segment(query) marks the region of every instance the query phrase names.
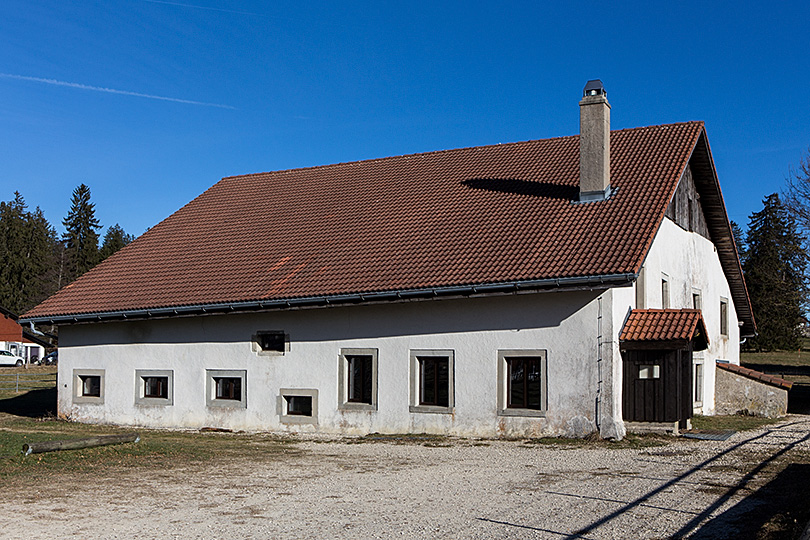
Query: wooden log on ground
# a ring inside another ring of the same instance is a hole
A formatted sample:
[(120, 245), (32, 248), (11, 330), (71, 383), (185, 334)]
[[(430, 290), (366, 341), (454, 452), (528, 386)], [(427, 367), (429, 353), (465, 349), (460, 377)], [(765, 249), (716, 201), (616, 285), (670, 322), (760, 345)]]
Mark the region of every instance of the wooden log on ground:
[(29, 455), (33, 453), (41, 453), (62, 450), (77, 449), (133, 442), (137, 442), (141, 439), (137, 433), (130, 433), (118, 435), (106, 435), (77, 439), (59, 440), (27, 443), (23, 445), (23, 455)]

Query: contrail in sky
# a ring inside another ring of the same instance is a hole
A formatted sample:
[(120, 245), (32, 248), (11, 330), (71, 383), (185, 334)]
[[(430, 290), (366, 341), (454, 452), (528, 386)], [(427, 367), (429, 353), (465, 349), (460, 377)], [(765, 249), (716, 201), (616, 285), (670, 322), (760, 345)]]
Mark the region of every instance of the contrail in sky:
[(4, 73), (0, 73), (0, 78), (12, 79), (26, 81), (36, 82), (58, 86), (109, 93), (114, 94), (132, 96), (171, 102), (236, 110), (235, 107), (227, 105), (203, 102), (184, 99), (161, 96), (142, 93), (88, 85), (51, 79), (10, 74)]

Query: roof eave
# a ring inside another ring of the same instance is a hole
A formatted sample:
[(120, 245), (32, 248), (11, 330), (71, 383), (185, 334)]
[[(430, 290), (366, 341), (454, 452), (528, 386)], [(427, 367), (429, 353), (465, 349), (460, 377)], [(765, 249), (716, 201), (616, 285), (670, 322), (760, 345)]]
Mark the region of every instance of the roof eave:
[(201, 304), (180, 306), (157, 307), (144, 309), (128, 309), (76, 314), (57, 314), (20, 317), (20, 323), (49, 324), (55, 325), (181, 317), (234, 313), (240, 313), (323, 307), (451, 298), (494, 296), (547, 291), (564, 291), (629, 286), (638, 278), (638, 273), (620, 273), (605, 275), (581, 276), (484, 284), (384, 291), (365, 293), (314, 296), (294, 298)]

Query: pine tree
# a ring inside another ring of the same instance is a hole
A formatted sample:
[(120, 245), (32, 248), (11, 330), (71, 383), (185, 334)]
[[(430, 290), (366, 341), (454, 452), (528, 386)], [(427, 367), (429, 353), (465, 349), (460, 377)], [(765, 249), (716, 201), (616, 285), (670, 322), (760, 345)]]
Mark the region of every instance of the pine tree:
[(748, 346), (758, 351), (779, 349), (794, 350), (799, 347), (801, 334), (800, 327), (803, 312), (807, 302), (807, 290), (805, 280), (806, 256), (796, 222), (782, 204), (777, 194), (771, 194), (763, 200), (764, 209), (751, 215), (747, 236), (747, 250), (743, 268), (748, 289), (758, 326), (758, 336), (748, 342)]
[(108, 228), (103, 240), (100, 252), (100, 259), (103, 260), (110, 256), (133, 241), (135, 236), (126, 233), (122, 227), (118, 223)]
[(68, 283), (77, 278), (96, 265), (99, 261), (98, 235), (97, 231), (101, 227), (94, 214), (94, 204), (90, 202), (91, 193), (88, 186), (82, 184), (73, 191), (70, 209), (67, 216), (62, 222), (66, 230), (62, 237), (65, 244), (66, 266), (64, 283)]
[(27, 205), (19, 192), (15, 192), (14, 200), (7, 202), (0, 202), (0, 259), (3, 263), (0, 267), (0, 305), (16, 313), (23, 313), (57, 290), (55, 278), (57, 265), (56, 254), (57, 244), (55, 231), (43, 216), (39, 207), (32, 213), (27, 210)]

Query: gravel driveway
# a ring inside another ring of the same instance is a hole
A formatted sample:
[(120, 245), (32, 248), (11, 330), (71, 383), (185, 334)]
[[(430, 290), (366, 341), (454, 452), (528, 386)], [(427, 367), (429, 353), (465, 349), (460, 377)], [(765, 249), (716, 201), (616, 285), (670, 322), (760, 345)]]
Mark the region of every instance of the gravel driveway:
[(800, 497), (810, 484), (810, 416), (795, 416), (768, 428), (736, 434), (727, 441), (676, 440), (664, 446), (638, 449), (529, 444), (524, 441), (488, 441), (452, 440), (438, 445), (304, 441), (274, 461), (251, 462), (249, 458), (226, 465), (103, 473), (93, 481), (85, 474), (79, 482), (63, 478), (43, 480), (31, 489), (4, 489), (0, 506), (1, 538), (101, 538), (105, 539), (174, 538), (190, 539), (283, 538), (463, 538), (636, 539), (692, 536), (696, 538), (747, 538), (785, 506), (777, 497)]

